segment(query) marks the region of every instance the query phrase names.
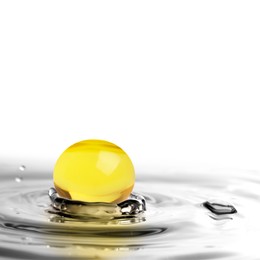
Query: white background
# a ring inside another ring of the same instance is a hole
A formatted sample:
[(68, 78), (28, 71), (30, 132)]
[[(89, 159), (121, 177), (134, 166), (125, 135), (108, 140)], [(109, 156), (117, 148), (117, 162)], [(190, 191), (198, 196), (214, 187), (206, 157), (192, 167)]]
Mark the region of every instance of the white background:
[(260, 106), (259, 98), (260, 76), (260, 1), (80, 1), (10, 1), (0, 1), (0, 159), (2, 163), (8, 160), (39, 160), (53, 162), (66, 147), (80, 140), (93, 138), (109, 140), (121, 146), (130, 156), (138, 169), (158, 167), (162, 169), (170, 167), (204, 166), (243, 169), (260, 170), (260, 126), (259, 122)]

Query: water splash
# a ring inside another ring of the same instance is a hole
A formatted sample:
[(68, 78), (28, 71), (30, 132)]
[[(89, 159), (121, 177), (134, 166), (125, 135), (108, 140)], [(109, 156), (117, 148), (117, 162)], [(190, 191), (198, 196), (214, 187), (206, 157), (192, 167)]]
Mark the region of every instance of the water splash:
[(219, 201), (213, 200), (215, 201), (207, 201), (203, 203), (203, 206), (208, 209), (213, 213), (217, 215), (232, 214), (237, 213), (237, 211), (235, 207), (226, 202)]
[(135, 193), (131, 193), (128, 199), (118, 204), (113, 203), (97, 202), (87, 202), (72, 200), (66, 198), (60, 197), (54, 188), (50, 188), (48, 193), (54, 209), (58, 211), (61, 215), (63, 214), (68, 217), (70, 216), (76, 218), (78, 217), (83, 218), (87, 218), (91, 217), (102, 218), (102, 219), (107, 218), (111, 219), (120, 217), (125, 215), (135, 217), (139, 214), (145, 213), (146, 209), (146, 204), (145, 200), (143, 196)]

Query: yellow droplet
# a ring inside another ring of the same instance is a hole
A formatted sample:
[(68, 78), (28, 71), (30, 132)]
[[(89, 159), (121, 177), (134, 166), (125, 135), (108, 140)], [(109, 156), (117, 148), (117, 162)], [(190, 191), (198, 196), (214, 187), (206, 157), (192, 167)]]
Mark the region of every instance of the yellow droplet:
[(71, 199), (89, 202), (99, 202), (118, 203), (125, 200), (130, 194), (133, 188), (135, 179), (135, 174), (133, 165), (127, 154), (119, 147), (112, 143), (101, 140), (85, 140), (74, 144), (65, 150), (61, 155), (57, 161), (54, 170), (54, 184), (57, 191), (60, 196)]

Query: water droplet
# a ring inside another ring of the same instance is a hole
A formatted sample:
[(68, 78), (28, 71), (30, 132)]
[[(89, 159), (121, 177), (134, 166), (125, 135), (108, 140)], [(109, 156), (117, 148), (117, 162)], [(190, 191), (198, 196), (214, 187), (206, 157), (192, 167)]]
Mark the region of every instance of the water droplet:
[(19, 183), (22, 182), (23, 178), (21, 175), (21, 172), (24, 172), (26, 170), (26, 166), (22, 165), (20, 165), (18, 169), (19, 169), (20, 173), (19, 175), (15, 177), (15, 181)]
[(16, 176), (15, 181), (19, 183), (22, 182), (23, 178), (20, 176), (18, 177), (17, 178)]
[(19, 167), (20, 172), (21, 171), (25, 171), (26, 167), (27, 166), (21, 165)]
[(229, 214), (233, 214), (238, 212), (237, 211), (234, 206), (230, 205), (230, 204), (225, 202), (211, 201), (207, 201), (203, 203), (203, 206), (210, 210), (213, 213), (217, 215)]

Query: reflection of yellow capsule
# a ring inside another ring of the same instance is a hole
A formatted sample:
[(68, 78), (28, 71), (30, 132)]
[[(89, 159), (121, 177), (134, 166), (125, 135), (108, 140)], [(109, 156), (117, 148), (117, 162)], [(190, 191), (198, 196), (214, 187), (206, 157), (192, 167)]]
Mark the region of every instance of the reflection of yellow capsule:
[(61, 155), (57, 161), (54, 170), (54, 185), (59, 195), (70, 199), (91, 202), (111, 202), (118, 203), (126, 199), (130, 194), (134, 186), (135, 176), (133, 164), (127, 154), (119, 147), (112, 143), (101, 140), (86, 140), (74, 144), (65, 150)]

